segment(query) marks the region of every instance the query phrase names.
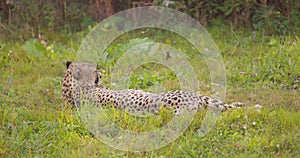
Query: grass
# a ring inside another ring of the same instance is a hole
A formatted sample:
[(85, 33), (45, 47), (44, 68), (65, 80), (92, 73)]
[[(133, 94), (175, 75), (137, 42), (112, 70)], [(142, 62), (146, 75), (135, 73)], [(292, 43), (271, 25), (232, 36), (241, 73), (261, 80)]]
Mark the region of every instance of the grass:
[[(199, 137), (199, 131), (205, 112), (198, 113), (187, 130), (175, 142), (157, 150), (146, 152), (133, 152), (121, 151), (110, 147), (93, 137), (76, 116), (70, 106), (64, 103), (61, 94), (61, 80), (65, 70), (64, 61), (73, 60), (82, 34), (74, 35), (70, 38), (60, 38), (61, 35), (53, 35), (45, 46), (34, 40), (29, 40), (25, 42), (4, 42), (5, 39), (0, 40), (0, 81), (0, 157), (125, 157), (300, 157), (300, 103), (299, 99), (300, 45), (299, 36), (264, 36), (259, 33), (255, 39), (251, 39), (251, 32), (243, 31), (233, 32), (225, 27), (218, 28), (210, 27), (208, 30), (216, 42), (223, 57), (227, 73), (227, 92), (226, 101), (230, 102), (237, 101), (245, 102), (248, 107), (223, 113), (222, 117), (205, 137)], [(162, 90), (169, 90), (179, 85), (174, 74), (161, 65), (145, 65), (136, 70), (131, 76), (130, 88), (140, 88), (152, 91), (151, 86), (166, 87)], [(148, 37), (152, 40), (168, 43), (192, 56), (194, 52), (192, 48), (187, 42), (175, 35), (168, 37), (163, 36), (163, 32), (153, 33), (150, 29), (149, 34), (141, 34), (137, 31), (133, 36), (141, 36)], [(145, 121), (135, 120), (121, 114), (116, 114), (115, 119), (123, 120), (119, 122), (121, 127), (139, 131), (146, 131), (156, 127), (151, 126), (151, 121)], [(196, 70), (200, 81), (201, 93), (211, 95), (208, 70), (205, 66)], [(122, 53), (122, 48), (129, 44), (128, 34), (117, 40), (107, 51)], [(109, 83), (110, 68), (113, 64), (113, 59), (109, 62), (101, 64), (101, 68), (108, 72), (104, 78), (105, 83)], [(152, 120), (158, 126), (168, 120), (169, 114), (160, 120)], [(260, 111), (249, 108), (257, 104), (264, 105)], [(201, 66), (206, 64), (201, 62), (191, 61), (193, 66)]]

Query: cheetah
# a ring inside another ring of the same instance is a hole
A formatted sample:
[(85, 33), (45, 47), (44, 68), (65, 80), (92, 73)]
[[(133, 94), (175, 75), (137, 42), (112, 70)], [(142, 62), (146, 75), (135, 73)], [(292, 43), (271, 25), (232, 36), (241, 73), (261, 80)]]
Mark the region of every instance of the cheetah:
[(141, 90), (128, 89), (124, 90), (113, 90), (100, 85), (102, 75), (97, 70), (94, 64), (86, 62), (68, 62), (66, 64), (67, 69), (63, 78), (62, 85), (62, 94), (66, 101), (78, 108), (82, 105), (82, 100), (92, 102), (97, 106), (104, 106), (111, 105), (118, 109), (126, 110), (127, 112), (137, 114), (135, 115), (157, 114), (161, 107), (165, 107), (168, 109), (172, 109), (175, 115), (179, 115), (182, 109), (188, 110), (192, 110), (211, 107), (215, 108), (222, 112), (226, 111), (228, 109), (235, 109), (244, 105), (244, 103), (236, 102), (231, 104), (227, 104), (219, 100), (204, 96), (180, 90), (176, 90), (155, 94)]

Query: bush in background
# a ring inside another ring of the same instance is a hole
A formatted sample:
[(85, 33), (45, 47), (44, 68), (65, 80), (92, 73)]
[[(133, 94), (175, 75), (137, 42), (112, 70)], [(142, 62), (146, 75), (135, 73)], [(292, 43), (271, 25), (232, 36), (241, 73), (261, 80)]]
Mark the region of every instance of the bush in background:
[[(60, 32), (71, 33), (85, 30), (90, 26), (117, 12), (127, 9), (133, 5), (128, 4), (138, 2), (142, 4), (145, 3), (149, 4), (149, 2), (138, 0), (125, 1), (117, 0), (90, 0), (86, 1), (78, 0), (63, 0), (59, 1), (51, 0), (2, 0), (0, 15), (1, 19), (0, 24), (0, 37), (16, 37), (20, 39), (26, 39), (39, 36), (43, 32)], [(300, 20), (300, 2), (291, 0), (206, 0), (177, 0), (167, 6), (173, 8), (190, 15), (204, 25), (212, 25), (225, 24), (230, 26), (234, 29), (247, 28), (245, 29), (262, 31), (265, 35), (278, 34), (286, 34), (290, 33), (295, 34), (299, 32)], [(152, 5), (166, 5), (163, 0), (151, 0)]]

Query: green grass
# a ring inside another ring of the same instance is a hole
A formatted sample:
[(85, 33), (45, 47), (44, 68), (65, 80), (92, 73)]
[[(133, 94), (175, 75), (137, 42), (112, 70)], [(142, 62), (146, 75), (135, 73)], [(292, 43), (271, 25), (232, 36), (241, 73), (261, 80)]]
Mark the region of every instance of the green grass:
[[(222, 117), (205, 137), (199, 137), (199, 131), (205, 112), (199, 112), (188, 129), (176, 141), (158, 150), (146, 152), (132, 152), (120, 151), (110, 147), (93, 137), (76, 116), (70, 105), (65, 104), (61, 95), (61, 80), (65, 70), (64, 61), (74, 59), (74, 53), (78, 47), (80, 34), (67, 40), (60, 38), (61, 34), (52, 36), (45, 47), (37, 41), (29, 40), (24, 43), (0, 41), (0, 126), (0, 157), (88, 157), (92, 156), (107, 157), (238, 157), (300, 157), (300, 103), (299, 99), (300, 93), (299, 89), (300, 63), (300, 42), (299, 37), (293, 36), (264, 36), (259, 33), (255, 39), (251, 40), (251, 31), (230, 32), (227, 28), (216, 28), (210, 27), (209, 31), (216, 42), (223, 57), (227, 72), (227, 102), (239, 101), (247, 103), (247, 108), (222, 113)], [(154, 85), (163, 86), (166, 91), (178, 86), (178, 82), (174, 74), (161, 65), (146, 65), (137, 69), (131, 76), (130, 88), (140, 88), (151, 91), (149, 87)], [(119, 121), (120, 126), (128, 129), (140, 131), (147, 131), (157, 127), (151, 126), (151, 122), (158, 126), (165, 123), (169, 119), (170, 115), (163, 116), (162, 120), (150, 120), (142, 121), (118, 113), (112, 117)], [(162, 36), (164, 32), (141, 34), (137, 31), (133, 36), (148, 36), (150, 40), (168, 43), (192, 56), (195, 52), (187, 42), (175, 35), (168, 37)], [(197, 70), (201, 90), (203, 94), (210, 95), (209, 74), (205, 66)], [(129, 44), (129, 34), (117, 39), (107, 51), (122, 53), (122, 48)], [(100, 66), (108, 72), (104, 78), (105, 83), (109, 83), (109, 69), (113, 64), (113, 60)], [(257, 104), (264, 105), (260, 111), (249, 108)], [(191, 60), (192, 66), (201, 66), (206, 64)]]

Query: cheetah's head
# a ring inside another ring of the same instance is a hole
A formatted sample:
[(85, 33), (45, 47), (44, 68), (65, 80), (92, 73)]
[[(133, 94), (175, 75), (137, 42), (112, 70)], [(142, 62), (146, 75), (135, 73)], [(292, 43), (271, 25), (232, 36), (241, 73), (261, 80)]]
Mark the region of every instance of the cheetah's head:
[(88, 62), (72, 62), (68, 61), (66, 64), (67, 69), (64, 76), (62, 83), (62, 91), (64, 98), (68, 100), (68, 102), (74, 105), (73, 98), (73, 90), (74, 90), (79, 87), (93, 86), (98, 84), (99, 83), (101, 78), (101, 74), (96, 70), (96, 65), (93, 64)]

